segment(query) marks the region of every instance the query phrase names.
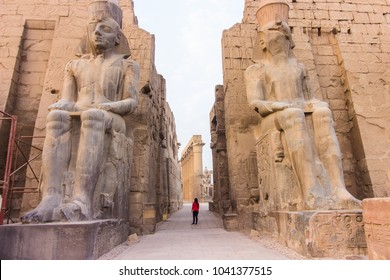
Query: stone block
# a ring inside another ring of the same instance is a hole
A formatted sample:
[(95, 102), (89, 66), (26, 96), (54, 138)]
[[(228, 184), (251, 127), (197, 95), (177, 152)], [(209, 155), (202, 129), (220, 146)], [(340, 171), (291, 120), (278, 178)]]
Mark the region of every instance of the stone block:
[(369, 18), (367, 13), (358, 12), (354, 12), (353, 14), (354, 22), (357, 24), (364, 24), (369, 23)]
[(126, 240), (129, 233), (129, 225), (119, 220), (101, 220), (97, 221), (62, 223), (28, 224), (20, 224), (4, 225), (0, 227), (0, 237), (4, 242), (0, 242), (0, 259), (39, 260), (77, 260), (96, 259), (109, 251)]
[(373, 24), (382, 24), (386, 23), (386, 19), (383, 14), (369, 13), (368, 16), (369, 14), (370, 23)]
[(371, 198), (369, 199), (364, 199), (362, 204), (363, 206), (363, 214), (365, 230), (366, 240), (367, 240), (368, 254), (369, 259), (382, 260), (390, 260), (390, 198)]
[(330, 11), (330, 19), (333, 20), (352, 20), (353, 18), (352, 14), (349, 12), (334, 11)]
[(238, 222), (238, 215), (236, 214), (224, 214), (223, 217), (223, 222), (224, 228), (228, 231), (233, 231), (238, 230), (239, 227)]

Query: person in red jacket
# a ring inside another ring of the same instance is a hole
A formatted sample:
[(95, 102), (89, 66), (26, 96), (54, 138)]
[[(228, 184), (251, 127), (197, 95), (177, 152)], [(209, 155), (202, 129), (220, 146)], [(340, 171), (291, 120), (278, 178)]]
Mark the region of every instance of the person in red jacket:
[(192, 206), (192, 210), (191, 210), (193, 214), (193, 223), (191, 224), (197, 224), (198, 222), (199, 205), (198, 199), (196, 198), (195, 198), (193, 203)]

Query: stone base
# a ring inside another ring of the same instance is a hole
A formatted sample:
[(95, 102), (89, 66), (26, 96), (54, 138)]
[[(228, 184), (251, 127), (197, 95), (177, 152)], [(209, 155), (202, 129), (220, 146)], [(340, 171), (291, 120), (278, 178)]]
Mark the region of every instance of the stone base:
[(390, 260), (390, 198), (376, 198), (364, 199), (362, 204), (363, 206), (363, 213), (365, 230), (366, 238), (367, 238), (368, 254), (369, 259), (382, 260)]
[(353, 255), (367, 255), (367, 247), (364, 230), (362, 211), (356, 210), (330, 210), (328, 211), (295, 211), (297, 212), (281, 211), (270, 212), (266, 215), (258, 212), (253, 213), (255, 229), (264, 232), (272, 234), (277, 237), (280, 243), (292, 249), (305, 257), (314, 258), (331, 258), (338, 259)]
[(94, 221), (67, 223), (26, 224), (20, 224), (4, 225), (0, 227), (0, 259), (47, 260), (79, 260), (96, 259), (109, 251), (126, 240), (129, 234), (129, 224), (116, 220), (100, 220)]
[(208, 210), (212, 212), (218, 212), (216, 211), (218, 207), (214, 201), (210, 201), (212, 202), (208, 202)]
[(223, 222), (224, 228), (228, 231), (234, 231), (238, 230), (239, 226), (238, 225), (238, 215), (236, 214), (223, 214)]

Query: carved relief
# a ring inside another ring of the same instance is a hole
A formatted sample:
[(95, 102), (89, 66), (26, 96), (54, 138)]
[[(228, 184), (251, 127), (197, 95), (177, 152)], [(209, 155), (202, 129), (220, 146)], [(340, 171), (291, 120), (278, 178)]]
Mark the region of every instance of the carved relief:
[(347, 255), (364, 255), (367, 251), (362, 213), (344, 212), (324, 213), (320, 212), (313, 215), (310, 219), (308, 225), (308, 239), (307, 241), (310, 253), (314, 256), (328, 256), (341, 257)]

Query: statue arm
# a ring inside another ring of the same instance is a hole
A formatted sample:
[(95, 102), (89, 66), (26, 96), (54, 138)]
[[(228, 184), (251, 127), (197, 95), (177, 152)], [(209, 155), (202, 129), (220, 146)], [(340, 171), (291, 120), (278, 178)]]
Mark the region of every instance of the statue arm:
[(257, 112), (263, 117), (264, 117), (276, 111), (282, 110), (290, 106), (286, 103), (269, 101), (265, 100), (262, 83), (264, 79), (264, 65), (254, 64), (246, 69), (245, 74), (245, 80), (246, 90), (248, 102), (250, 107)]
[(306, 106), (306, 110), (311, 111), (315, 108), (324, 107), (329, 107), (328, 103), (320, 100), (314, 96), (312, 92), (307, 74), (307, 73), (303, 64), (299, 64), (302, 70), (302, 86), (305, 99), (309, 101), (307, 102)]
[(299, 67), (301, 68), (302, 74), (302, 80), (301, 78), (302, 83), (303, 97), (304, 95), (305, 99), (309, 100), (313, 98), (313, 95), (311, 90), (309, 81), (306, 70), (303, 64), (299, 63)]
[(74, 61), (69, 61), (65, 68), (65, 70), (64, 81), (62, 95), (61, 94), (61, 99), (55, 103), (49, 106), (49, 110), (56, 110), (54, 109), (69, 111), (74, 111), (75, 109), (75, 104), (77, 100), (77, 87), (75, 79), (73, 72), (73, 69), (72, 69)]
[(99, 108), (105, 110), (110, 111), (117, 114), (122, 115), (122, 116), (133, 112), (136, 108), (137, 104), (137, 94), (139, 85), (140, 75), (140, 67), (136, 61), (128, 59), (123, 62), (124, 77), (123, 80), (123, 85), (122, 100), (108, 103), (103, 103), (99, 105)]

